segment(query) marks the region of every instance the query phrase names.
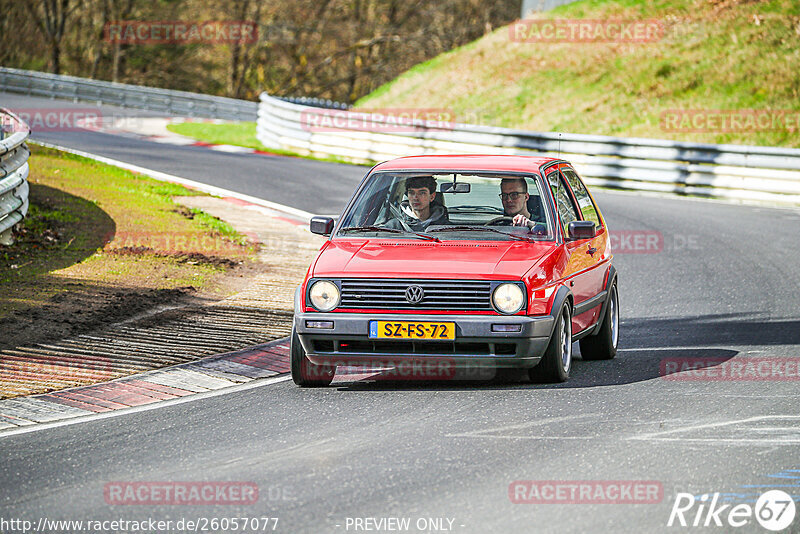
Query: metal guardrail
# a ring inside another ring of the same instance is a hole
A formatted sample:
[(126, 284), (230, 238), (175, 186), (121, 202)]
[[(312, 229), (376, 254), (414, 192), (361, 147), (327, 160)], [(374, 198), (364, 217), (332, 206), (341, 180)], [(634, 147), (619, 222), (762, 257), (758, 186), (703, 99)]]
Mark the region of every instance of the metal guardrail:
[(314, 97), (274, 97), (281, 100), (292, 103), (320, 108), (332, 109), (349, 110), (352, 106), (348, 104), (327, 99), (322, 99)]
[(546, 133), (464, 124), (414, 120), (398, 125), (397, 118), (346, 111), (323, 110), (287, 102), (264, 93), (260, 98), (257, 138), (266, 146), (319, 157), (336, 157), (359, 163), (370, 163), (408, 155), (473, 153), (559, 156), (570, 161), (588, 184), (623, 189), (663, 192), (738, 200), (800, 205), (800, 150), (770, 147), (700, 144), (651, 139), (625, 138), (590, 135)]
[(13, 226), (20, 222), (27, 213), (29, 204), (28, 199), (29, 188), (27, 180), (29, 171), (28, 160), (30, 153), (25, 143), (30, 133), (28, 126), (14, 114), (0, 107), (0, 245), (9, 245), (13, 243), (11, 230)]
[(255, 121), (257, 114), (258, 103), (249, 101), (194, 93), (88, 79), (84, 78), (0, 67), (0, 90), (8, 92), (52, 98), (59, 98), (125, 107), (165, 113), (175, 116), (244, 121)]

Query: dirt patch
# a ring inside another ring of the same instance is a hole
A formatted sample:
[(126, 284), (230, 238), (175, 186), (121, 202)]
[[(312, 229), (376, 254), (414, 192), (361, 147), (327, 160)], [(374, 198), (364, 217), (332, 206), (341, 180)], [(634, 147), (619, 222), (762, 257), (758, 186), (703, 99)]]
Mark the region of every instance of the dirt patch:
[(50, 342), (71, 336), (89, 332), (105, 326), (131, 318), (163, 305), (181, 305), (190, 303), (197, 292), (193, 287), (169, 289), (142, 289), (105, 287), (78, 282), (66, 283), (69, 291), (57, 293), (35, 308), (14, 311), (0, 319), (0, 330), (4, 333), (0, 342), (0, 350), (12, 348), (19, 346)]
[(124, 256), (141, 256), (146, 255), (154, 257), (174, 259), (176, 263), (193, 265), (204, 264), (220, 268), (229, 269), (242, 264), (243, 262), (224, 257), (212, 256), (198, 252), (178, 253), (163, 253), (149, 247), (140, 247), (124, 247), (110, 250), (109, 253)]
[(202, 290), (192, 286), (163, 289), (124, 287), (116, 287), (76, 280), (59, 282), (53, 286), (43, 282), (32, 287), (18, 286), (18, 292), (22, 294), (34, 291), (50, 295), (35, 306), (14, 310), (0, 317), (0, 351), (21, 346), (55, 342), (62, 339), (94, 331), (116, 323), (152, 314), (170, 307), (182, 307), (204, 305), (236, 293), (247, 287), (252, 279), (271, 271), (268, 264), (249, 261), (236, 264), (227, 272), (218, 276), (213, 285)]
[(0, 349), (49, 342), (84, 333), (167, 306), (181, 306), (217, 300), (237, 291), (242, 277), (262, 268), (254, 263), (257, 247), (219, 219), (173, 202), (171, 196), (193, 194), (184, 188), (158, 182), (111, 167), (53, 151), (34, 147), (30, 161), (30, 209), (23, 223), (14, 229), (15, 244), (0, 249)]

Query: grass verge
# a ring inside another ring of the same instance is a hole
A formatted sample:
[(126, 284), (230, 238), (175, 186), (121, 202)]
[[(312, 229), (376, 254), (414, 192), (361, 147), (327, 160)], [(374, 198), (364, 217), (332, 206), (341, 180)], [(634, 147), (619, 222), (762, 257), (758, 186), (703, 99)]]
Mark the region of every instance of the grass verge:
[(303, 158), (333, 163), (353, 164), (344, 158), (330, 157), (316, 157), (285, 150), (265, 147), (257, 139), (257, 128), (255, 122), (228, 122), (220, 123), (188, 121), (166, 125), (169, 131), (211, 144), (224, 144), (245, 147), (280, 155)]
[(201, 194), (177, 185), (161, 182), (81, 157), (33, 146), (30, 161), (30, 211), (16, 234), (16, 244), (0, 249), (0, 328), (5, 332), (0, 347), (35, 341), (39, 332), (58, 336), (74, 333), (86, 327), (121, 319), (197, 291), (213, 293), (219, 289), (218, 282), (226, 271), (255, 257), (255, 247), (229, 225), (198, 210), (190, 210), (173, 202), (171, 197)]
[(648, 3), (631, 0), (583, 0), (536, 16), (543, 19), (628, 20), (658, 20), (665, 30), (658, 40), (647, 43), (555, 42), (515, 42), (509, 27), (500, 28), (479, 40), (420, 64), (356, 103), (357, 108), (449, 109), (459, 122), (534, 130), (669, 139), (685, 141), (795, 147), (800, 146), (796, 120), (790, 125), (761, 125), (724, 128), (710, 123), (704, 132), (677, 131), (667, 120), (667, 111), (768, 110), (800, 117), (800, 4), (793, 0), (656, 0)]
[(168, 131), (213, 144), (224, 144), (245, 147), (263, 151), (279, 153), (274, 150), (266, 147), (259, 142), (256, 136), (256, 123), (248, 121), (238, 122), (201, 122), (187, 121), (167, 125)]

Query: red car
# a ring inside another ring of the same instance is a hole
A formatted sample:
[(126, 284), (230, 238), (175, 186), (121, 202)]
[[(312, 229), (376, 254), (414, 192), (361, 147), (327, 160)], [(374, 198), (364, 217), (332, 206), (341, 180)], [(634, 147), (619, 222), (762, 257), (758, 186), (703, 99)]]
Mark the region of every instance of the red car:
[(579, 340), (583, 360), (613, 359), (618, 345), (619, 308), (616, 271), (612, 264), (608, 228), (590, 193), (568, 161), (544, 157), (504, 156), (414, 156), (388, 161), (373, 167), (363, 180), (337, 223), (328, 217), (313, 217), (310, 231), (330, 237), (321, 248), (296, 294), (291, 347), (292, 380), (301, 387), (329, 385), (338, 366), (371, 366), (388, 369), (406, 366), (416, 378), (433, 369), (458, 370), (513, 368), (525, 369), (533, 381), (562, 382), (568, 379), (572, 363), (572, 343)]

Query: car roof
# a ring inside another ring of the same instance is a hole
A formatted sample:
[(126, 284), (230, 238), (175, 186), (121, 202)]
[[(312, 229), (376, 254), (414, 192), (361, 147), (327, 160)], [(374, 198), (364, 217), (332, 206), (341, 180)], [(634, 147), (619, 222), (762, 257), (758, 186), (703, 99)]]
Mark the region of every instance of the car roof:
[(403, 157), (385, 162), (376, 166), (372, 171), (423, 170), (474, 170), (510, 172), (537, 172), (542, 165), (554, 161), (563, 161), (556, 158), (540, 156), (493, 155), (424, 155)]

